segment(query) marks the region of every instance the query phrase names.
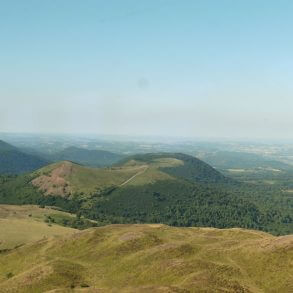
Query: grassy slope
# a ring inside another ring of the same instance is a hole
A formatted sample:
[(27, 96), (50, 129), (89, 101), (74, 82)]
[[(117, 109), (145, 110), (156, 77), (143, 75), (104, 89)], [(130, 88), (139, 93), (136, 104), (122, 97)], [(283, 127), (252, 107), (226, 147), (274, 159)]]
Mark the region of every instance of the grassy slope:
[(66, 228), (58, 225), (52, 224), (50, 226), (46, 223), (44, 221), (47, 215), (52, 216), (73, 217), (70, 214), (48, 208), (39, 208), (39, 207), (30, 205), (26, 206), (22, 206), (0, 205), (0, 250), (6, 249), (10, 249), (23, 244), (41, 239), (45, 237), (49, 237), (59, 235), (68, 235), (73, 233), (77, 230), (70, 228)]
[(139, 172), (134, 178), (127, 182), (127, 184), (122, 186), (141, 186), (149, 184), (153, 184), (156, 182), (164, 180), (175, 180), (176, 178), (166, 173), (161, 171), (160, 168), (169, 167), (176, 167), (184, 165), (184, 162), (175, 158), (169, 157), (171, 158), (158, 158), (151, 161), (144, 161), (130, 160), (123, 164), (121, 168), (139, 166), (142, 168), (142, 172)]
[(132, 162), (136, 162), (142, 164), (147, 164), (156, 167), (156, 169), (161, 171), (166, 174), (173, 176), (178, 177), (192, 181), (206, 183), (226, 183), (230, 181), (220, 173), (210, 166), (204, 162), (194, 157), (185, 154), (179, 153), (151, 153), (145, 154), (135, 155), (127, 158), (121, 161), (120, 164), (122, 167), (129, 163), (129, 159)]
[(5, 254), (0, 254), (0, 292), (45, 292), (56, 289), (61, 289), (53, 292), (72, 292), (71, 287), (75, 287), (76, 292), (80, 287), (91, 286), (81, 292), (281, 292), (292, 292), (293, 258), (293, 236), (276, 237), (260, 232), (238, 229), (219, 230), (211, 228), (173, 228), (162, 225), (112, 225), (98, 228), (94, 228), (60, 239), (48, 239), (24, 246)]

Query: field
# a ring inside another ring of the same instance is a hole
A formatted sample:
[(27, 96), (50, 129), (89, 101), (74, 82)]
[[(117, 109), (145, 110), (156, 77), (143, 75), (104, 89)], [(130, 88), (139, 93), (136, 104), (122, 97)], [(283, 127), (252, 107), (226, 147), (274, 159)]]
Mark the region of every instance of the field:
[(0, 250), (11, 249), (18, 246), (45, 238), (59, 235), (71, 235), (78, 230), (54, 224), (45, 222), (48, 216), (54, 217), (58, 216), (64, 218), (73, 217), (72, 215), (63, 212), (48, 208), (39, 208), (39, 207), (30, 205), (26, 206), (0, 205)]
[(0, 255), (0, 292), (134, 292), (285, 292), (292, 292), (293, 261), (293, 236), (276, 237), (262, 232), (240, 229), (188, 228), (176, 228), (158, 224), (146, 225), (114, 225), (97, 228), (93, 228), (61, 238), (44, 239)]

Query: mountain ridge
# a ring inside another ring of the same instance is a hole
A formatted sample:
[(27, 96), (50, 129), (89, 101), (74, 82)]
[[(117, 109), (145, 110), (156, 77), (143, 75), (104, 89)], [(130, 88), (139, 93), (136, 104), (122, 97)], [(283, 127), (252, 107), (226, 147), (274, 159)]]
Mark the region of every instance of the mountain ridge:
[(94, 167), (102, 167), (109, 166), (116, 163), (125, 156), (104, 150), (88, 149), (72, 146), (66, 148), (63, 150), (53, 154), (46, 156), (52, 161), (70, 161), (87, 166)]

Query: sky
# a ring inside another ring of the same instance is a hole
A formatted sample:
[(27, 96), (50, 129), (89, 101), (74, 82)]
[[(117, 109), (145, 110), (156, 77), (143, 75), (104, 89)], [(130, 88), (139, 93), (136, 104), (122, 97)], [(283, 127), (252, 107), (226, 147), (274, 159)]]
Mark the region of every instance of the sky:
[(48, 1), (30, 0), (0, 0), (0, 132), (88, 133), (96, 134), (144, 135), (191, 137), (256, 138), (293, 139), (293, 16), (293, 1), (251, 0), (82, 0), (52, 0)]

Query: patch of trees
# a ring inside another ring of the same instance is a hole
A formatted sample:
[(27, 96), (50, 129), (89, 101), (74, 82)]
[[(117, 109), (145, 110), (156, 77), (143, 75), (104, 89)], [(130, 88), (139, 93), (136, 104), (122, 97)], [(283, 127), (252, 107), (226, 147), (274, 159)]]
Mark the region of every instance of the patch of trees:
[(45, 219), (45, 222), (49, 224), (57, 224), (62, 226), (69, 227), (82, 230), (85, 229), (98, 226), (98, 224), (83, 217), (81, 215), (78, 211), (75, 217), (73, 216), (58, 215), (58, 214), (47, 215)]

